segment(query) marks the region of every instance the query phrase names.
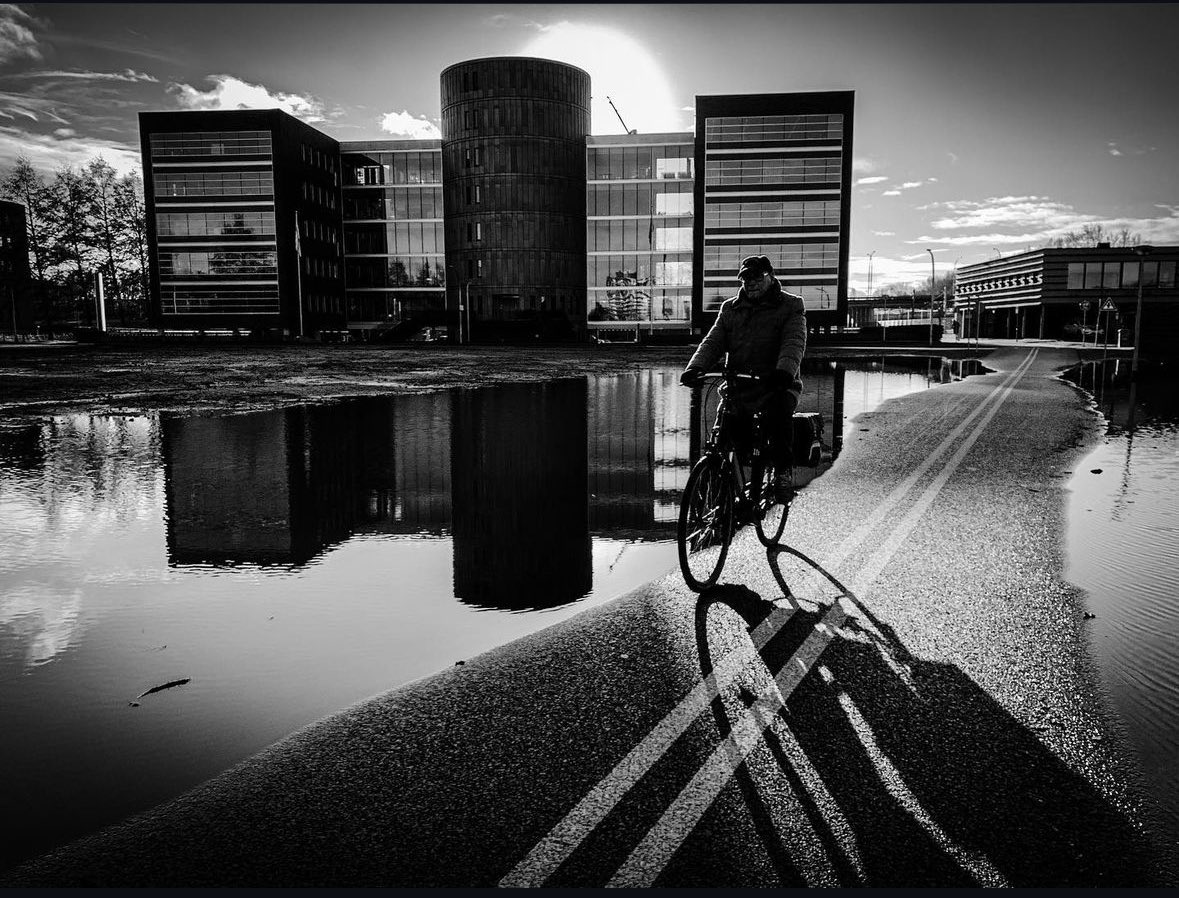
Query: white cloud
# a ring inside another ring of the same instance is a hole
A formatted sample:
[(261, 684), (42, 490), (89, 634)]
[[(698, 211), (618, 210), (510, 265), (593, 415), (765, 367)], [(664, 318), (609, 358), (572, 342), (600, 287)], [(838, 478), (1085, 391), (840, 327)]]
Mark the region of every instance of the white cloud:
[(924, 183), (921, 181), (910, 181), (902, 183), (900, 189), (904, 190), (913, 188), (921, 186)]
[(54, 130), (53, 134), (60, 138), (69, 138), (76, 137), (76, 131), (70, 128), (60, 128)]
[(151, 75), (128, 68), (120, 72), (100, 72), (84, 70), (69, 71), (65, 70), (45, 70), (14, 73), (13, 77), (29, 79), (75, 79), (95, 81), (139, 82), (158, 83), (158, 79)]
[(853, 157), (852, 169), (854, 174), (862, 174), (866, 175), (875, 172), (879, 167), (875, 161), (865, 157), (857, 158)]
[(874, 236), (895, 236), (897, 232), (889, 231), (873, 231)]
[(893, 189), (882, 192), (882, 196), (897, 196), (901, 195), (901, 190), (897, 189)]
[(174, 95), (182, 108), (193, 110), (267, 109), (278, 108), (308, 123), (324, 122), (326, 118), (323, 102), (312, 96), (277, 92), (273, 92), (264, 86), (251, 84), (233, 76), (224, 74), (216, 74), (206, 77), (215, 86), (204, 92), (187, 84), (173, 83), (168, 85), (167, 91)]
[(1179, 205), (1155, 204), (1164, 214), (1153, 217), (1108, 217), (1081, 211), (1069, 204), (1054, 201), (1047, 197), (1031, 196), (994, 197), (981, 201), (951, 201), (924, 208), (943, 208), (950, 214), (929, 222), (934, 233), (906, 241), (911, 244), (928, 243), (950, 246), (1041, 246), (1071, 231), (1077, 231), (1086, 225), (1100, 224), (1110, 234), (1118, 234), (1124, 229), (1146, 242), (1163, 244), (1179, 242)]
[(42, 58), (38, 45), (37, 38), (31, 26), (40, 24), (18, 6), (11, 4), (1, 4), (0, 9), (0, 64), (25, 59), (38, 60)]
[(80, 138), (75, 135), (45, 135), (31, 133), (17, 127), (0, 125), (0, 170), (9, 170), (20, 155), (28, 157), (34, 168), (48, 175), (65, 165), (80, 167), (100, 155), (121, 175), (140, 170), (140, 147), (125, 142), (92, 138)]
[(869, 176), (860, 178), (855, 182), (857, 185), (876, 184), (888, 180), (888, 176)]
[(441, 137), (441, 132), (437, 125), (426, 118), (412, 115), (406, 109), (401, 112), (391, 112), (384, 115), (379, 122), (382, 130), (393, 135), (410, 139), (436, 139)]

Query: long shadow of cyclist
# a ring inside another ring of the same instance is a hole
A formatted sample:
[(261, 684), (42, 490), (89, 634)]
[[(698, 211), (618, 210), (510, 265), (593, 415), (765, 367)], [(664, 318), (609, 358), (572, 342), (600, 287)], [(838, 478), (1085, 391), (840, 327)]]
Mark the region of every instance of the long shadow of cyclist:
[(758, 833), (783, 885), (1032, 886), (1157, 885), (1165, 878), (1150, 844), (1131, 820), (954, 665), (915, 657), (891, 629), (817, 563), (791, 548), (778, 545), (766, 554), (783, 596), (772, 602), (744, 587), (721, 587), (700, 595), (696, 608), (696, 630), (701, 669), (706, 677), (722, 654), (740, 647), (756, 661), (722, 687), (711, 708), (723, 739), (791, 660), (830, 607), (795, 598), (780, 571), (780, 556), (789, 553), (836, 589), (848, 614), (815, 664), (763, 729), (763, 741), (737, 769), (735, 777)]

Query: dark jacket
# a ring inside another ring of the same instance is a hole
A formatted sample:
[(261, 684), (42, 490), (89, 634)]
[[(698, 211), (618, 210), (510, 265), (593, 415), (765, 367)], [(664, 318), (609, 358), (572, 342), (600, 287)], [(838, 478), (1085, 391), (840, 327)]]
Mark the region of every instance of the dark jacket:
[[(714, 324), (686, 366), (706, 371), (716, 369), (724, 355), (728, 354), (727, 369), (743, 373), (764, 374), (776, 368), (788, 372), (793, 379), (788, 389), (797, 401), (802, 389), (799, 372), (806, 345), (807, 329), (803, 298), (783, 291), (776, 277), (762, 296), (756, 301), (749, 298), (743, 285), (737, 295), (723, 302)], [(756, 402), (770, 391), (758, 385), (740, 390), (740, 398), (747, 404)]]

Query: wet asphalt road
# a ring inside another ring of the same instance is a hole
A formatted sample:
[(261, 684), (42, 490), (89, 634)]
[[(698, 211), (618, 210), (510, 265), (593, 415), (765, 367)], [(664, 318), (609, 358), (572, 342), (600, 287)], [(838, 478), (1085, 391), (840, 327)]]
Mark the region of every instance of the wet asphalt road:
[(895, 399), (851, 425), (842, 456), (796, 502), (785, 538), (793, 551), (767, 553), (748, 530), (740, 533), (718, 589), (698, 599), (673, 575), (559, 625), (323, 720), (168, 805), (46, 856), (0, 879), (0, 885), (351, 886), (839, 886), (1150, 886), (1175, 883), (1174, 870), (1101, 702), (1086, 654), (1083, 596), (1063, 580), (1064, 483), (1097, 431), (1084, 396), (1053, 375), (1077, 357), (1067, 350), (1015, 348), (992, 353), (985, 363), (999, 372)]

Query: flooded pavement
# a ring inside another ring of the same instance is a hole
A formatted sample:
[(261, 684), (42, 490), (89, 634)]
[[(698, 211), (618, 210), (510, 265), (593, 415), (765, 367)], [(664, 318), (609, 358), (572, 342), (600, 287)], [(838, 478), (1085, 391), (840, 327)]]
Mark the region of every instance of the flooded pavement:
[[(629, 374), (363, 399), (234, 415), (65, 415), (0, 424), (0, 697), (6, 720), (0, 751), (11, 785), (10, 814), (21, 821), (20, 835), (6, 841), (3, 866), (173, 797), (315, 719), (601, 604), (673, 569), (676, 504), (692, 457), (691, 394), (678, 385), (678, 367)], [(844, 432), (828, 422), (852, 419), (883, 401), (981, 371), (978, 363), (927, 358), (809, 360), (802, 407), (825, 415), (825, 464), (836, 454)]]
[(1101, 443), (1079, 463), (1068, 483), (1068, 579), (1086, 591), (1091, 641), (1106, 692), (1142, 768), (1149, 789), (1160, 800), (1174, 844), (1179, 844), (1179, 681), (1179, 477), (1179, 399), (1174, 368), (1144, 367), (1138, 382), (1131, 382), (1127, 360), (1085, 363), (1065, 376), (1092, 396), (1105, 430)]

